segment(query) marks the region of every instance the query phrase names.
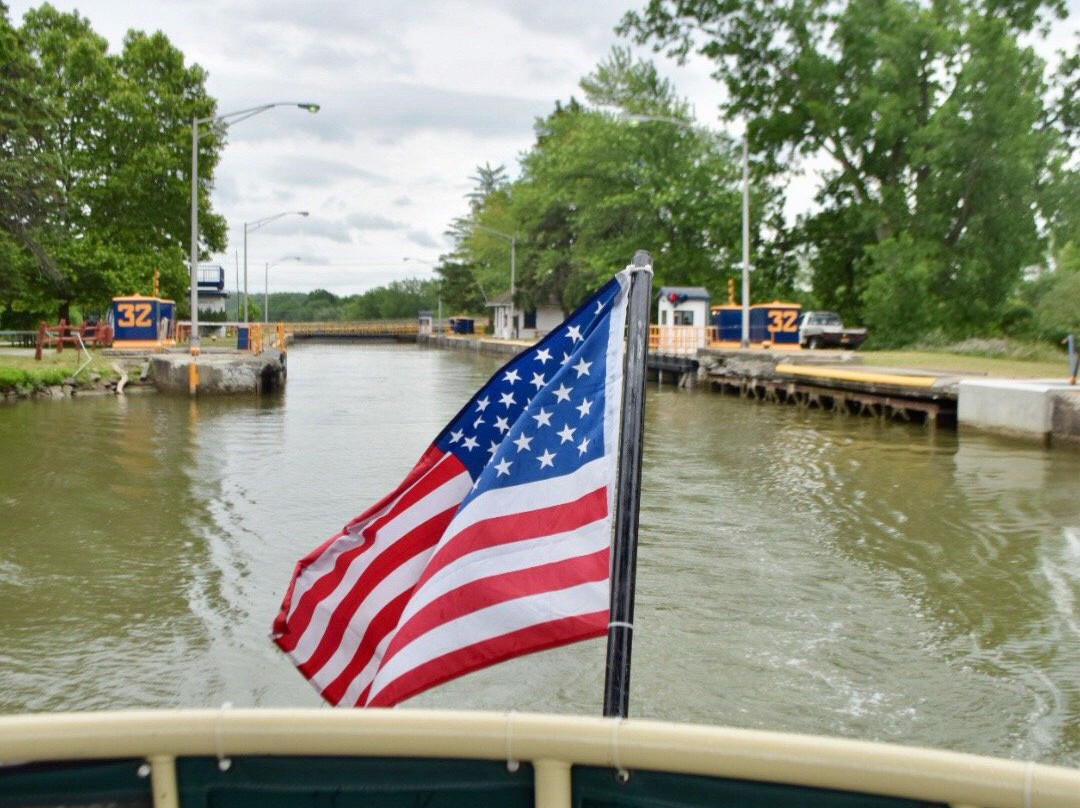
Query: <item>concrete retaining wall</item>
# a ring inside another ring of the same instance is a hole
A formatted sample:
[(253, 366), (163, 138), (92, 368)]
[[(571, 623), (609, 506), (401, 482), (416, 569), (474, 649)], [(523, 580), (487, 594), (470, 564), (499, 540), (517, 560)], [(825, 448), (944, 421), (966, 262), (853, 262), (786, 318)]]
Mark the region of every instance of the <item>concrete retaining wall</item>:
[[(199, 381), (197, 393), (211, 395), (224, 394), (273, 392), (283, 390), (285, 381), (285, 367), (284, 356), (276, 353), (266, 353), (258, 355), (243, 353), (233, 353), (225, 355), (202, 354), (197, 361)], [(153, 381), (160, 392), (189, 394), (189, 371), (190, 357), (183, 355), (160, 355), (151, 357)]]
[(1080, 393), (1055, 391), (1052, 395), (1051, 437), (1053, 441), (1069, 444), (1075, 447), (1080, 447)]
[(1047, 442), (1080, 443), (1080, 388), (1068, 385), (1064, 380), (964, 379), (959, 382), (958, 405), (958, 425), (1028, 437)]
[(534, 341), (488, 339), (438, 334), (425, 335), (420, 333), (417, 338), (418, 344), (430, 347), (444, 348), (496, 355), (512, 356), (532, 346)]

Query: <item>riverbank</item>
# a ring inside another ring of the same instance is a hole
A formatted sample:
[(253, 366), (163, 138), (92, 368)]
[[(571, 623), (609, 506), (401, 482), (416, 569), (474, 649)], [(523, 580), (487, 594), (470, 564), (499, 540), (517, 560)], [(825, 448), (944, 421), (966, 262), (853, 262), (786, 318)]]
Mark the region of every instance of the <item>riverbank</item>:
[[(77, 351), (45, 352), (40, 360), (34, 360), (35, 349), (0, 348), (0, 401), (16, 401), (30, 399), (58, 399), (75, 396), (103, 395), (140, 390), (182, 394), (188, 395), (190, 357), (185, 348), (162, 351), (114, 349), (92, 349), (88, 354)], [(285, 377), (285, 355), (275, 350), (255, 354), (229, 347), (205, 347), (198, 362), (200, 392), (212, 395), (274, 392), (283, 389)]]
[(59, 353), (46, 351), (41, 360), (34, 360), (34, 348), (1, 348), (0, 353), (0, 401), (9, 402), (32, 399), (60, 399), (74, 396), (109, 395), (119, 392), (154, 391), (154, 385), (146, 373), (147, 365), (145, 356), (126, 357), (107, 355), (99, 350), (93, 350), (88, 357), (75, 349)]
[[(707, 386), (715, 391), (758, 400), (887, 419), (1010, 434), (1051, 444), (1080, 447), (1080, 387), (1068, 384), (1063, 368), (1051, 362), (927, 352), (788, 351), (753, 349), (701, 349), (689, 355), (668, 356), (652, 352), (649, 357), (651, 378), (658, 383)], [(187, 388), (187, 357), (177, 355), (94, 351), (88, 360), (81, 353), (47, 353), (40, 362), (33, 361), (33, 349), (0, 348), (0, 400), (47, 399), (158, 389), (183, 393)], [(275, 357), (242, 357), (243, 361), (216, 361), (207, 355), (200, 364), (207, 391), (219, 386), (223, 392), (265, 392), (280, 389), (284, 383), (284, 361)], [(417, 336), (419, 345), (509, 357), (533, 345), (531, 341), (438, 334)]]
[[(744, 349), (702, 348), (690, 354), (671, 355), (649, 353), (650, 379), (660, 384), (670, 383), (681, 387), (698, 386), (759, 401), (788, 404), (846, 414), (1005, 434), (1053, 445), (1080, 448), (1080, 387), (1069, 385), (1064, 364), (923, 351), (875, 353), (837, 350), (795, 351), (756, 348)], [(451, 335), (421, 335), (418, 342), (435, 347), (510, 356), (532, 344), (525, 341), (510, 341)]]

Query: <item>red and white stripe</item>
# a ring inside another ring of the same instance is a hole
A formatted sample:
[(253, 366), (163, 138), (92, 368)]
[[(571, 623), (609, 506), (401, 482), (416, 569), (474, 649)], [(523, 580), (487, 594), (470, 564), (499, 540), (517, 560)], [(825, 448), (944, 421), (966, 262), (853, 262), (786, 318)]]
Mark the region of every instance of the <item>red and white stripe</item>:
[(508, 658), (605, 634), (607, 626), (610, 531), (607, 458), (601, 458), (564, 477), (486, 492), (466, 505), (446, 530), (397, 625), (380, 650), (376, 661), (350, 684), (344, 699), (347, 703), (388, 706), (446, 680)]
[(409, 595), (461, 501), (471, 488), (472, 480), (459, 460), (432, 447), (398, 488), (298, 563), (292, 584), (273, 627), (272, 638), (327, 700), (337, 705), (344, 687), (337, 681), (344, 675), (349, 682), (368, 660), (385, 635), (395, 627)]
[(454, 677), (512, 657), (605, 634), (608, 622), (611, 519), (621, 385), (625, 286), (616, 302), (607, 350), (606, 409), (604, 416), (604, 455), (566, 475), (485, 491), (461, 507), (474, 482), (459, 459), (432, 446), (397, 489), (299, 562), (271, 636), (329, 703), (346, 706), (388, 706)]

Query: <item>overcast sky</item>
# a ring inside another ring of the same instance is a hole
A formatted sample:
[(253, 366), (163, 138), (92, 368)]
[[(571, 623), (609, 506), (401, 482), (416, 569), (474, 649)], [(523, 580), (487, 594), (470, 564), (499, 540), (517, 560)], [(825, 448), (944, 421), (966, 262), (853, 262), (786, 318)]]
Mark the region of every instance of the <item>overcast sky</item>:
[[(235, 287), (239, 260), (242, 277), (243, 225), (287, 211), (309, 210), (309, 217), (287, 215), (248, 235), (248, 289), (261, 295), (268, 262), (271, 291), (325, 289), (346, 296), (404, 277), (431, 277), (430, 266), (450, 245), (443, 234), (452, 219), (464, 213), (476, 166), (505, 164), (511, 177), (518, 175), (517, 157), (533, 144), (533, 122), (579, 91), (577, 84), (619, 42), (612, 30), (626, 10), (644, 5), (644, 0), (319, 0), (311, 3), (277, 0), (51, 0), (60, 10), (78, 10), (117, 52), (127, 29), (162, 30), (178, 49), (209, 72), (207, 87), (221, 114), (269, 102), (316, 102), (322, 107), (316, 115), (283, 106), (232, 126), (217, 170), (213, 204), (229, 225), (229, 249), (214, 258), (226, 267), (229, 288)], [(703, 61), (679, 67), (652, 56), (694, 108), (700, 124), (716, 126), (720, 89)], [(8, 0), (13, 23), (38, 2)], [(1074, 29), (1080, 0), (1070, 0)]]

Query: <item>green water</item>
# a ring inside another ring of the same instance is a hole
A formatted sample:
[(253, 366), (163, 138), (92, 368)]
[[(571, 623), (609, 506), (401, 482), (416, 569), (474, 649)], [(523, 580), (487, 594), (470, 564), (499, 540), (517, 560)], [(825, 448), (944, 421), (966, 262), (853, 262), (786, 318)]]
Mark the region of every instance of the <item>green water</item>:
[[(987, 437), (753, 403), (711, 393), (651, 388), (648, 400), (631, 715), (884, 740), (1080, 766), (1080, 454)], [(396, 485), (442, 426), (497, 366), (497, 360), (408, 347), (303, 346), (290, 351), (288, 389), (280, 398), (190, 400), (151, 395), (18, 403), (0, 410), (0, 712), (149, 707), (318, 705), (317, 695), (266, 638), (295, 561)], [(507, 663), (438, 687), (404, 705), (600, 714), (604, 648), (598, 640)]]

